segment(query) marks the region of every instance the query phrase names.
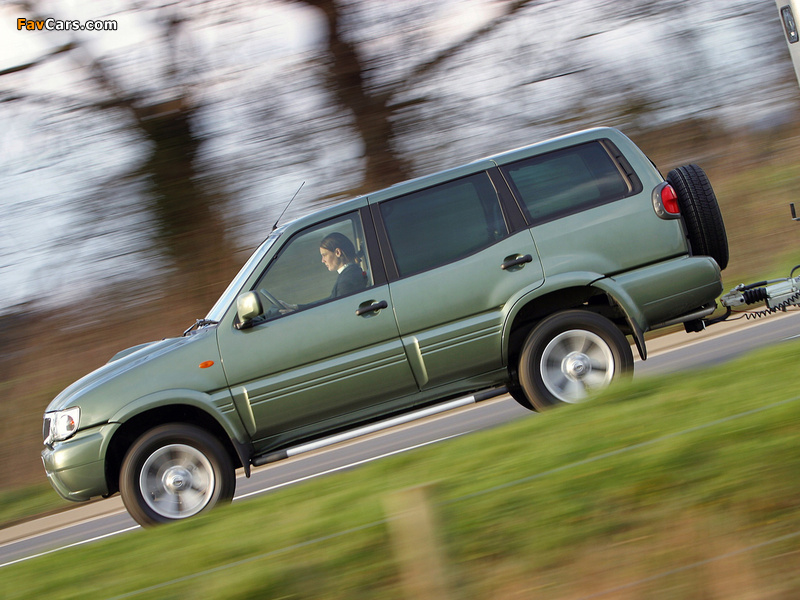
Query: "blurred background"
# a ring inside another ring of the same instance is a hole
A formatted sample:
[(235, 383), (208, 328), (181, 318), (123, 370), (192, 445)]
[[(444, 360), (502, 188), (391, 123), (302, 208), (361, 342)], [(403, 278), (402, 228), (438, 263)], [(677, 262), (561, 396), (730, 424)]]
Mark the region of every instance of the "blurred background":
[[(551, 136), (598, 125), (616, 126), (643, 148), (663, 171), (694, 161), (707, 171), (721, 203), (732, 250), (725, 284), (788, 274), (797, 250), (788, 208), (800, 173), (800, 93), (773, 0), (549, 0), (409, 0), (127, 1), (54, 1), (0, 3), (0, 404), (0, 491), (45, 482), (40, 460), (42, 411), (59, 391), (127, 346), (179, 334), (207, 311), (250, 252), (267, 234), (303, 181), (304, 186), (282, 220), (286, 221), (330, 203)], [(115, 31), (18, 31), (18, 19), (47, 19), (115, 21)]]

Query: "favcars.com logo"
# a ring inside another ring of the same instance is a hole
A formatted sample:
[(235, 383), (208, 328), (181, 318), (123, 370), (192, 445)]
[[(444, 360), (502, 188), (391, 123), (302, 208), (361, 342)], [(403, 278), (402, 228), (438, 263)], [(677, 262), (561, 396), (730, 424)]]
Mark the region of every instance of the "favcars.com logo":
[(115, 31), (119, 28), (116, 20), (88, 20), (84, 21), (76, 20), (64, 20), (51, 18), (43, 19), (37, 19), (17, 18), (17, 30), (38, 31), (44, 30), (49, 31)]

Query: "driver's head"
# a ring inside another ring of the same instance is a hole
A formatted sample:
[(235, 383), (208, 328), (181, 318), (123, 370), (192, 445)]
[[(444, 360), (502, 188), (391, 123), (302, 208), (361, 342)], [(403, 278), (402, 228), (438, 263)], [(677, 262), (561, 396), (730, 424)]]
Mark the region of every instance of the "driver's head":
[(352, 242), (343, 234), (336, 232), (326, 236), (320, 243), (320, 251), (321, 259), (330, 272), (337, 270), (342, 266), (355, 261), (355, 248)]

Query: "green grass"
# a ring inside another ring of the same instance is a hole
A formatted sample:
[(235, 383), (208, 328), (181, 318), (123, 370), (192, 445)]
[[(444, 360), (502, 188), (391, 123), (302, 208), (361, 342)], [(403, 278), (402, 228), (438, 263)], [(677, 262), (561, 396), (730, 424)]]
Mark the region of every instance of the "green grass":
[(39, 485), (0, 492), (0, 527), (6, 527), (30, 518), (75, 507), (74, 503), (61, 499), (47, 482)]
[(135, 592), (134, 598), (167, 599), (223, 598), (229, 600), (268, 598), (383, 599), (404, 598), (382, 506), (386, 493), (430, 483), (453, 598), (575, 598), (631, 584), (603, 598), (656, 598), (798, 597), (800, 591), (800, 396), (795, 379), (799, 344), (786, 343), (708, 372), (648, 379), (618, 385), (592, 404), (570, 406), (384, 460), (233, 505), (180, 524), (137, 532), (0, 569), (0, 598), (110, 598)]

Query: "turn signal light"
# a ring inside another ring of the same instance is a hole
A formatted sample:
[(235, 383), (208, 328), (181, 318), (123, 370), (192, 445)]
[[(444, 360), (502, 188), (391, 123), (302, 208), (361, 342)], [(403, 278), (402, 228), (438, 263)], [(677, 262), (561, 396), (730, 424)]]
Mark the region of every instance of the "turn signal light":
[(204, 369), (208, 368), (214, 365), (214, 361), (209, 360), (207, 361), (202, 362), (199, 364), (199, 368)]

